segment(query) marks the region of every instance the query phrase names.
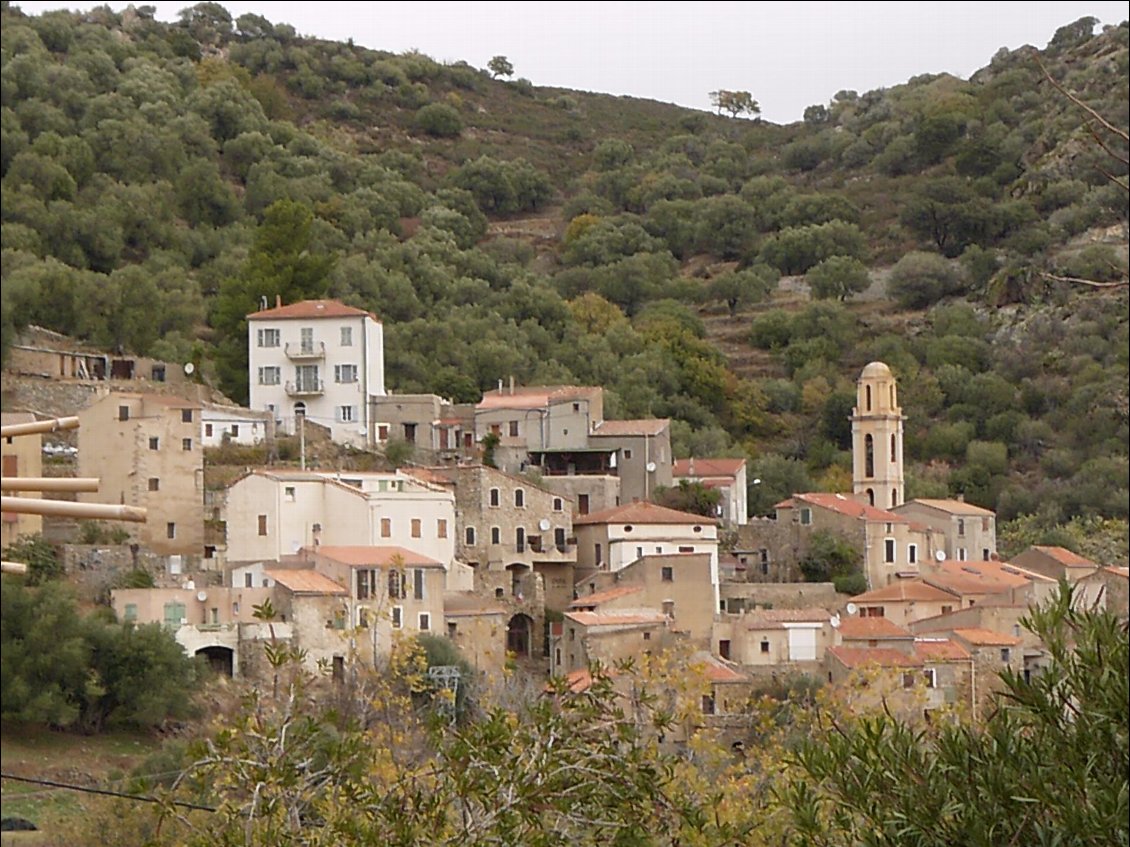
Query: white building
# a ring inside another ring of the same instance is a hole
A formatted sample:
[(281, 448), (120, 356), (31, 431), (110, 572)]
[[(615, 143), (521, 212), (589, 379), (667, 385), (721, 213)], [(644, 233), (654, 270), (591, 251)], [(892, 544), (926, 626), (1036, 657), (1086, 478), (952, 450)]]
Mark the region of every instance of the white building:
[(242, 407), (210, 405), (201, 408), (201, 443), (203, 447), (221, 447), (225, 442), (245, 446), (254, 446), (264, 441), (268, 436), (268, 429), (273, 426), (274, 418), (266, 412), (256, 412)]
[(471, 568), (455, 561), (455, 500), (453, 491), (401, 473), (331, 473), (255, 470), (240, 478), (228, 489), (224, 516), (227, 544), (225, 555), (228, 562), (279, 561), (282, 557), (296, 554), (300, 549), (326, 546), (399, 546), (442, 563), (448, 574), (448, 590), (470, 590)]
[(719, 516), (725, 524), (733, 526), (748, 524), (748, 505), (746, 460), (741, 458), (692, 458), (675, 461), (672, 470), (673, 483), (676, 487), (684, 480), (691, 483), (702, 483), (706, 488), (720, 491)]
[(328, 428), (334, 441), (359, 445), (372, 443), (369, 398), (385, 395), (384, 378), (383, 325), (373, 314), (332, 300), (312, 300), (268, 308), (248, 315), (250, 408), (272, 412), (280, 432), (294, 434), (299, 416)]

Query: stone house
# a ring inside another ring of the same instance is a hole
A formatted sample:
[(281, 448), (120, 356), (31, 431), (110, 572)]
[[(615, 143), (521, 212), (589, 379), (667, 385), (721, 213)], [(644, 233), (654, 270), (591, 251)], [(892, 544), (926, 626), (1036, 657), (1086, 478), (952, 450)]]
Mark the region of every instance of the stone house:
[(1130, 617), (1130, 591), (1128, 591), (1128, 577), (1130, 570), (1126, 567), (1103, 567), (1097, 569), (1087, 576), (1080, 578), (1076, 583), (1078, 602), (1088, 607), (1106, 608), (1115, 614), (1124, 622)]
[(961, 607), (977, 604), (992, 596), (1012, 602), (1034, 605), (1049, 599), (1058, 589), (1058, 583), (1054, 580), (1031, 571), (1027, 571), (1010, 564), (997, 561), (964, 562), (947, 560), (928, 564), (923, 567), (922, 578), (924, 582), (961, 598)]
[(402, 440), (416, 448), (416, 460), (424, 462), (444, 462), (478, 456), (479, 448), (474, 436), (474, 404), (458, 404), (434, 394), (390, 394), (371, 398), (371, 418), (375, 422), (375, 444), (382, 447), (392, 440)]
[(718, 656), (750, 668), (786, 668), (811, 673), (818, 670), (828, 647), (833, 645), (833, 625), (838, 619), (825, 609), (816, 607), (793, 609), (758, 609), (738, 615), (725, 615), (715, 625), (714, 647)]
[(910, 631), (885, 618), (877, 617), (842, 617), (834, 628), (834, 639), (837, 646), (869, 648), (894, 649), (906, 652), (914, 652), (914, 636)]
[(662, 507), (648, 502), (627, 504), (573, 519), (577, 540), (577, 564), (579, 573), (589, 570), (617, 571), (646, 555), (707, 553), (710, 560), (710, 579), (715, 610), (719, 609), (718, 529), (715, 519)]
[(666, 419), (646, 419), (640, 420), (599, 421), (591, 430), (589, 443), (594, 447), (615, 452), (617, 473), (620, 480), (621, 503), (651, 500), (659, 487), (671, 487), (673, 458), (670, 436), (670, 421)]
[(508, 386), (485, 392), (475, 409), (474, 426), (475, 441), (481, 443), (487, 436), (494, 435), (499, 441), (494, 455), (499, 466), (512, 471), (523, 470), (529, 454), (550, 451), (584, 450), (588, 445), (588, 436), (596, 424), (603, 420), (603, 390), (598, 387), (572, 386), (532, 386), (516, 387), (512, 383)]
[(310, 300), (264, 308), (248, 315), (250, 408), (271, 413), (280, 432), (291, 434), (297, 432), (299, 419), (308, 419), (330, 430), (333, 441), (361, 446), (372, 445), (374, 436), (370, 414), (370, 398), (385, 394), (383, 326), (374, 314), (331, 300)]
[(908, 626), (911, 622), (947, 613), (961, 607), (961, 596), (918, 579), (904, 580), (852, 597), (848, 606), (854, 605), (856, 610), (849, 614), (857, 614), (862, 618), (884, 618), (900, 626)]
[(266, 412), (258, 412), (234, 406), (222, 406), (214, 404), (208, 404), (201, 407), (201, 424), (200, 443), (205, 448), (219, 447), (227, 443), (244, 446), (254, 446), (274, 438), (274, 417)]
[(939, 548), (947, 559), (962, 561), (987, 561), (996, 557), (997, 552), (996, 541), (995, 513), (959, 499), (916, 499), (894, 507), (891, 511), (932, 529), (941, 534), (943, 541)]
[[(26, 435), (0, 438), (0, 454), (2, 458), (2, 476), (6, 478), (13, 477), (42, 477), (42, 434), (35, 433)], [(42, 533), (43, 516), (10, 512), (5, 512), (0, 515), (0, 546), (7, 547), (21, 537)], [(1, 425), (5, 427), (35, 422), (35, 416), (30, 413), (13, 413), (3, 412)], [(40, 492), (5, 492), (5, 496), (24, 497), (40, 497)]]
[(501, 674), (508, 661), (507, 638), (509, 629), (508, 623), (514, 616), (500, 603), (477, 592), (466, 592), (448, 592), (444, 597), (444, 612), (445, 634), (456, 646), (462, 655), (474, 669), (488, 676)]
[(1092, 574), (1100, 565), (1063, 547), (1033, 545), (1008, 561), (1010, 565), (1040, 574), (1054, 580), (1065, 579), (1073, 584), (1082, 578)]
[(663, 612), (641, 608), (602, 612), (592, 611), (571, 611), (565, 613), (561, 638), (551, 645), (551, 674), (563, 675), (588, 668), (590, 663), (597, 661), (607, 666), (626, 659), (636, 657), (641, 653), (659, 652), (674, 644), (676, 640), (671, 630), (671, 621)]
[(564, 497), (537, 484), (531, 479), (479, 464), (412, 470), (413, 474), (454, 491), (456, 557), (479, 570), (506, 571), (515, 579), (532, 571), (543, 576), (547, 608), (563, 610), (571, 600), (576, 553), (572, 508)]
[(791, 527), (792, 559), (799, 561), (805, 554), (815, 532), (833, 533), (845, 539), (862, 553), (864, 572), (871, 588), (879, 588), (902, 578), (917, 576), (922, 563), (935, 555), (941, 542), (939, 534), (925, 526), (888, 510), (877, 508), (848, 495), (824, 493), (797, 494), (775, 505), (777, 524)]
[(160, 395), (111, 391), (78, 413), (78, 476), (102, 479), (98, 493), (79, 493), (79, 502), (118, 503), (147, 509), (146, 523), (122, 525), (134, 541), (160, 555), (204, 555), (203, 456), (200, 441), (200, 403)]
[(746, 460), (741, 458), (691, 458), (674, 461), (672, 472), (672, 483), (676, 486), (683, 481), (700, 483), (706, 487), (720, 492), (721, 498), (718, 516), (725, 526), (739, 526), (748, 523), (748, 490)]
[(272, 580), (272, 602), (280, 622), (271, 624), (277, 634), (280, 624), (286, 626), (293, 646), (303, 652), (303, 664), (308, 671), (315, 672), (328, 667), (337, 681), (344, 679), (345, 666), (355, 657), (355, 639), (349, 625), (350, 603), (349, 592), (344, 586), (331, 578), (310, 568), (297, 569), (268, 569), (265, 574)]

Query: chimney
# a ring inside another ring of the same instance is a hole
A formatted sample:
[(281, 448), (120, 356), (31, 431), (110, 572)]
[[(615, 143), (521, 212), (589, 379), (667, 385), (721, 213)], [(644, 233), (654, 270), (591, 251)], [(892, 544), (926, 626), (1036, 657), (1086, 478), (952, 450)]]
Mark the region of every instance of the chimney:
[(511, 396), (515, 394), (515, 380), (513, 375), (510, 375), (509, 380), (509, 392)]
[(276, 308), (280, 307), (282, 306), (281, 295), (282, 294), (276, 294)]
[(694, 478), (695, 468), (694, 457), (693, 456), (689, 458), (688, 476)]
[(956, 496), (956, 500), (959, 502), (964, 503), (965, 501), (965, 497), (964, 493), (958, 493)]

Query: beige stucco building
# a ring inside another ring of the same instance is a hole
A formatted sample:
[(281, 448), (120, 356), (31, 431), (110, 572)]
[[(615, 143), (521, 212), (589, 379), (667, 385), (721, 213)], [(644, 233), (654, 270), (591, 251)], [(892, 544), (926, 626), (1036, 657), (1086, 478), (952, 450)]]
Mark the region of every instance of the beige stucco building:
[(883, 618), (904, 627), (915, 621), (951, 612), (962, 607), (961, 596), (927, 583), (920, 579), (898, 580), (886, 586), (852, 597), (848, 608), (855, 609), (848, 614), (868, 618)]
[(262, 309), (247, 316), (248, 330), (250, 408), (272, 414), (280, 432), (295, 434), (300, 417), (328, 428), (334, 441), (362, 446), (372, 443), (373, 434), (370, 417), (370, 397), (384, 395), (384, 356), (382, 323), (372, 313), (331, 300), (312, 300)]
[(1100, 565), (1063, 547), (1034, 545), (1010, 559), (1009, 563), (1023, 569), (1035, 572), (1055, 580), (1064, 579), (1072, 583), (1092, 574)]
[[(6, 478), (15, 477), (42, 477), (42, 436), (37, 433), (0, 439), (0, 453), (2, 457), (2, 476)], [(6, 547), (22, 536), (33, 535), (42, 532), (42, 516), (10, 512), (0, 513), (0, 546)], [(6, 413), (2, 413), (2, 427), (34, 422), (36, 418), (30, 413)], [(24, 497), (41, 497), (39, 492), (5, 492), (5, 496)]]
[(995, 514), (991, 511), (957, 499), (914, 499), (890, 510), (941, 533), (944, 546), (940, 548), (947, 559), (962, 561), (987, 561), (997, 556)]
[(78, 494), (81, 502), (118, 503), (147, 509), (147, 522), (139, 524), (121, 524), (138, 543), (161, 555), (204, 555), (203, 454), (200, 442), (200, 404), (161, 395), (111, 392), (78, 413), (78, 475), (102, 479), (99, 492)]

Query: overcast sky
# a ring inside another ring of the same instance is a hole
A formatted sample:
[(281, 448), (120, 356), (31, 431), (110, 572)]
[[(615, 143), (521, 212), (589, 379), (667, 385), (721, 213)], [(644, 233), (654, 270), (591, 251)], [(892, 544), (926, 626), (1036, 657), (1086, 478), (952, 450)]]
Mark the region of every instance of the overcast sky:
[[(948, 72), (964, 78), (985, 65), (1000, 47), (1045, 46), (1058, 27), (1090, 15), (1104, 24), (1117, 24), (1127, 18), (1127, 2), (1011, 2), (972, 2), (364, 2), (220, 2), (234, 17), (250, 12), (296, 27), (298, 33), (398, 53), (415, 48), (441, 62), (464, 61), (481, 68), (496, 54), (508, 57), (519, 76), (535, 84), (648, 98), (709, 110), (708, 92), (719, 88), (750, 91), (760, 103), (764, 119), (782, 124), (800, 119), (806, 105), (825, 103), (840, 89), (864, 91), (897, 85), (918, 74)], [(85, 9), (104, 4), (120, 12), (125, 3), (12, 2), (30, 15), (57, 8)], [(138, 2), (134, 5), (155, 5), (160, 20), (171, 21), (192, 2)]]

